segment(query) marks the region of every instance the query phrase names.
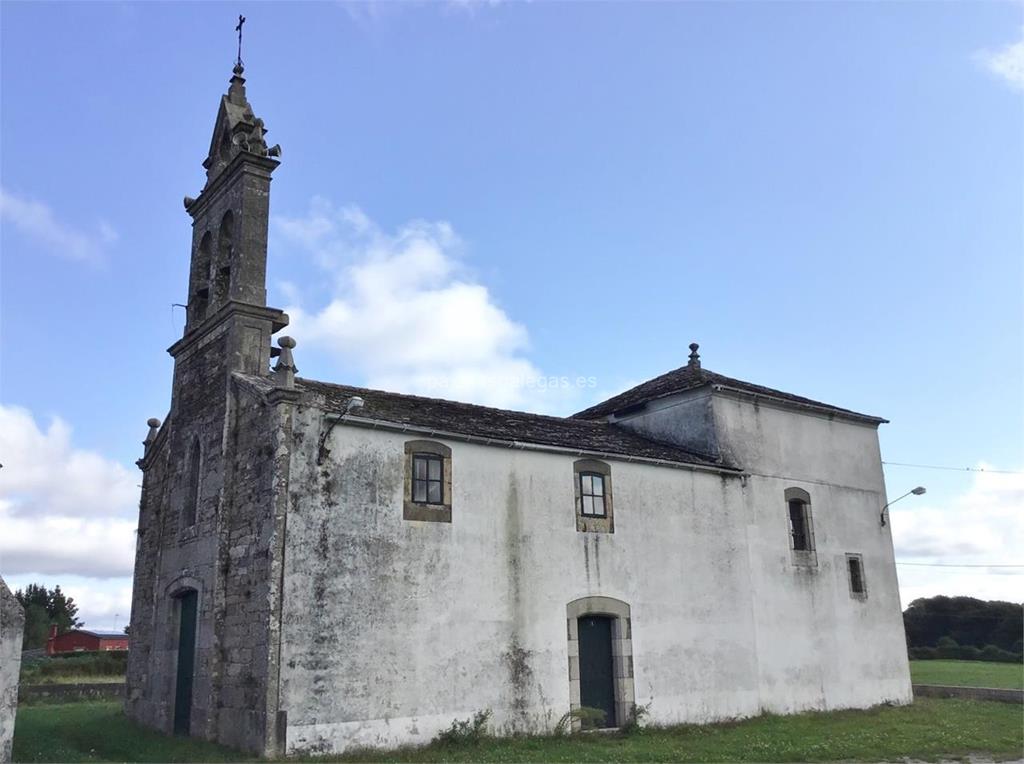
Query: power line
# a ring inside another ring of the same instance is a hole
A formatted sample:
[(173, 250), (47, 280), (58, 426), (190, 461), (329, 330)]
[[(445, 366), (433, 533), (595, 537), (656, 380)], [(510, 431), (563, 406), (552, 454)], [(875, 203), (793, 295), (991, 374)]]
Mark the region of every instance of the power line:
[(1024, 567), (1024, 565), (1010, 565), (999, 563), (987, 564), (983, 562), (901, 562), (897, 560), (896, 565), (918, 565), (922, 567)]
[(980, 467), (956, 467), (895, 462), (883, 461), (883, 466), (895, 466), (937, 470), (990, 473), (997, 474), (1013, 474), (1017, 475), (1024, 474), (1024, 471), (992, 469)]

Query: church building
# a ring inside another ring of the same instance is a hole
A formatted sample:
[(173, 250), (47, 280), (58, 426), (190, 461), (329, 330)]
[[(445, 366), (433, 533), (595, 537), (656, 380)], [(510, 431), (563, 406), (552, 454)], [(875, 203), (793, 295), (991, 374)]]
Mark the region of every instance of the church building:
[(909, 703), (912, 695), (877, 430), (883, 419), (728, 377), (705, 368), (695, 343), (682, 366), (568, 418), (545, 416), (298, 378), (295, 340), (279, 334), (289, 317), (265, 303), (270, 180), (281, 159), (248, 101), (240, 60), (218, 110), (201, 194), (184, 202), (194, 227), (184, 335), (168, 349), (175, 362), (170, 410), (162, 423), (152, 418), (139, 466), (143, 472), (125, 705), (129, 717), (158, 730), (196, 736), (267, 756), (425, 743), (453, 723), (488, 709), (495, 734), (551, 732), (572, 708), (597, 708), (598, 726), (621, 727), (643, 706), (649, 724), (698, 723), (756, 715)]

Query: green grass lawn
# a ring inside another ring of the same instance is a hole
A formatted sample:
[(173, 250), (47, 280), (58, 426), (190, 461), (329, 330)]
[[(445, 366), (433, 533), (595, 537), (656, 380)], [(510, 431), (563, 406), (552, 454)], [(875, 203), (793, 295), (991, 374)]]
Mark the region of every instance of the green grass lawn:
[[(566, 738), (487, 739), (482, 742), (382, 752), (365, 751), (318, 761), (481, 762), (521, 761), (525, 762), (702, 761), (775, 762), (854, 760), (882, 761), (909, 757), (928, 760), (979, 752), (1000, 759), (1020, 757), (1024, 751), (1020, 706), (1013, 704), (941, 699), (920, 699), (911, 706), (788, 716), (764, 716), (734, 723), (666, 728), (648, 728), (635, 735), (588, 734)], [(19, 710), (14, 743), (14, 762), (61, 761), (217, 762), (246, 760), (234, 751), (207, 743), (166, 737), (138, 727), (125, 719), (117, 703), (82, 704), (25, 707)]]
[(87, 702), (55, 705), (35, 705), (18, 707), (12, 757), (14, 761), (55, 762), (217, 762), (242, 760), (237, 752), (217, 745), (190, 739), (169, 737), (134, 724), (124, 717), (120, 702)]
[(912, 681), (916, 684), (931, 684), (936, 685), (1020, 689), (1024, 688), (1024, 665), (1013, 663), (998, 663), (974, 661), (948, 660), (922, 660), (910, 662)]

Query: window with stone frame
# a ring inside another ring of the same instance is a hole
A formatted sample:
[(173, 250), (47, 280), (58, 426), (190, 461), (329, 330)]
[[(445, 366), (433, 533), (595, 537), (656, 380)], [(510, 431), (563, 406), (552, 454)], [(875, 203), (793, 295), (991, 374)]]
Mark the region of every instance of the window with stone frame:
[(403, 516), (405, 520), (433, 522), (452, 522), (452, 462), (451, 449), (442, 443), (424, 440), (414, 440), (405, 442)]
[(810, 494), (806, 490), (794, 487), (785, 489), (785, 494), (790, 542), (790, 547), (794, 563), (801, 565), (816, 565), (817, 561), (816, 556)]
[(576, 525), (579, 532), (601, 532), (610, 533), (614, 532), (612, 483), (610, 466), (605, 462), (589, 459), (575, 461), (573, 470)]
[(846, 558), (850, 596), (856, 599), (866, 599), (867, 595), (867, 589), (864, 575), (863, 558), (861, 554), (847, 553)]
[(606, 510), (604, 484), (604, 475), (594, 472), (579, 472), (578, 476), (580, 483), (581, 514), (586, 517), (606, 517)]
[(444, 463), (443, 457), (432, 453), (414, 453), (412, 457), (413, 463), (412, 490), (412, 501), (419, 504), (443, 505), (444, 491), (443, 469)]
[(201, 479), (201, 448), (198, 438), (194, 438), (190, 449), (182, 514), (182, 530), (187, 529), (197, 524), (200, 499)]
[(786, 498), (788, 509), (790, 528), (791, 548), (797, 551), (813, 551), (814, 547), (810, 513), (810, 495), (801, 489), (790, 488), (786, 492)]

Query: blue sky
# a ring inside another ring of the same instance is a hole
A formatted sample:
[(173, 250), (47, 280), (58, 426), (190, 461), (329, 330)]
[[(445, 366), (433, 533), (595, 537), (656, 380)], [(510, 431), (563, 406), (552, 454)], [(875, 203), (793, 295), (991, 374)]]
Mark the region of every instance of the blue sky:
[[(0, 571), (13, 583), (70, 581), (96, 627), (126, 620), (138, 455), (147, 417), (166, 413), (172, 365), (165, 350), (181, 333), (191, 230), (180, 199), (199, 193), (214, 116), (235, 56), (234, 20), (246, 13), (244, 51), (249, 99), (284, 151), (273, 189), (268, 301), (291, 312), (302, 375), (434, 394), (566, 414), (685, 362), (688, 342), (698, 340), (707, 369), (890, 418), (880, 435), (889, 462), (1024, 470), (1024, 185), (1024, 16), (1021, 5), (1006, 3), (202, 3), (5, 3), (2, 7), (0, 379), (4, 418), (0, 508), (10, 532), (0, 546)], [(1019, 475), (887, 468), (891, 497), (924, 483), (930, 491), (893, 509), (898, 556), (910, 562), (1018, 563), (1024, 483)], [(1014, 597), (1022, 579), (996, 571), (901, 567), (903, 599), (942, 592)], [(446, 315), (449, 325), (415, 358), (404, 345), (421, 316)]]

